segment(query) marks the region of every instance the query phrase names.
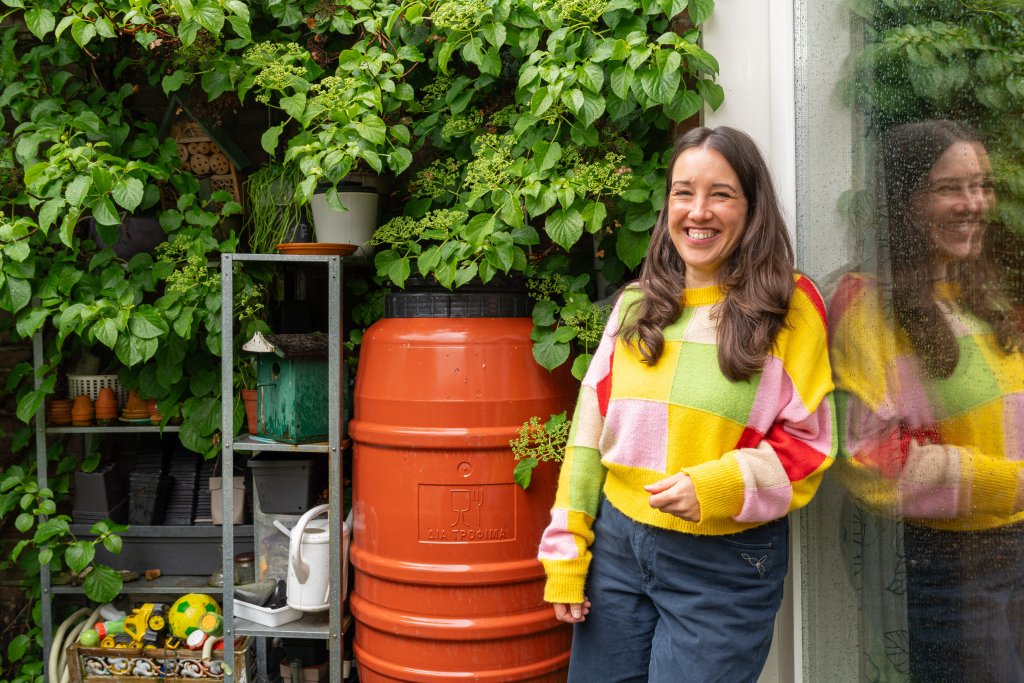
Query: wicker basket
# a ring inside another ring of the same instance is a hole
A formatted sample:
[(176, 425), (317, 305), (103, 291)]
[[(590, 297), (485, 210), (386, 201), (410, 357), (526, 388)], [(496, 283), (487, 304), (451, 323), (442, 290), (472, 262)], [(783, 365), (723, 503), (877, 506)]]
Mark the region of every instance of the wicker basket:
[(120, 383), (117, 374), (109, 374), (105, 375), (68, 375), (68, 388), (69, 398), (73, 399), (80, 395), (86, 395), (95, 401), (101, 388), (108, 387), (112, 389), (118, 402), (118, 410), (122, 409), (126, 403), (128, 393)]

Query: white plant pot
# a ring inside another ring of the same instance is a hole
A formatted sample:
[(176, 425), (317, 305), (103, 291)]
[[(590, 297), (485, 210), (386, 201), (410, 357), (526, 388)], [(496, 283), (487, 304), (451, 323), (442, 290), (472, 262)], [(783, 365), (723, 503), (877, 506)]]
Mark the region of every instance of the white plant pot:
[(374, 248), (366, 246), (377, 226), (379, 196), (376, 191), (370, 188), (339, 189), (338, 194), (342, 204), (349, 210), (340, 212), (328, 206), (325, 193), (314, 194), (311, 201), (311, 207), (316, 239), (318, 243), (349, 244), (359, 245), (355, 255), (367, 257), (372, 254)]

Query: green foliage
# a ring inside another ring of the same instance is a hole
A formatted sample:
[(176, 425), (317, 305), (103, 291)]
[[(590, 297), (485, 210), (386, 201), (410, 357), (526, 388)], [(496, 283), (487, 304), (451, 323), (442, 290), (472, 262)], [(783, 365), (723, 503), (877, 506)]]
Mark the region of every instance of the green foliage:
[(566, 412), (551, 415), (548, 421), (541, 425), (539, 417), (533, 416), (520, 427), (517, 438), (510, 441), (510, 446), (517, 462), (513, 475), (515, 482), (525, 490), (529, 487), (533, 471), (540, 462), (549, 461), (561, 462), (571, 428), (571, 420), (567, 419)]
[[(221, 330), (218, 254), (240, 249), (230, 219), (244, 210), (228, 193), (205, 192), (199, 178), (183, 170), (173, 140), (161, 138), (156, 111), (169, 94), (213, 117), (244, 107), (257, 110), (268, 121), (258, 140), (286, 185), (278, 188), (273, 170), (250, 181), (253, 248), (269, 251), (284, 225), (321, 189), (332, 208), (342, 209), (337, 190), (352, 170), (394, 174), (400, 179), (390, 199), (400, 215), (378, 230), (377, 283), (361, 282), (354, 311), (357, 327), (379, 318), (384, 286), (400, 286), (414, 273), (452, 287), (509, 273), (547, 283), (535, 290), (534, 355), (543, 366), (554, 369), (576, 352), (572, 373), (581, 378), (606, 313), (595, 305), (594, 263), (608, 283), (619, 284), (640, 262), (663, 197), (663, 170), (673, 125), (722, 100), (715, 59), (700, 47), (697, 27), (674, 32), (673, 25), (700, 26), (714, 8), (713, 0), (361, 0), (349, 3), (268, 0), (0, 0), (0, 191), (0, 309), (10, 315), (10, 337), (23, 340), (43, 332), (45, 362), (37, 375), (25, 364), (11, 372), (6, 389), (17, 399), (17, 414), (28, 426), (54, 388), (63, 365), (88, 350), (119, 370), (122, 384), (156, 400), (165, 419), (181, 418), (181, 440), (190, 449), (212, 456), (219, 424), (221, 335), (230, 334), (236, 346), (265, 327), (258, 309), (268, 277), (255, 266), (235, 274), (234, 305), (241, 313), (233, 330)], [(95, 564), (89, 547), (66, 533), (66, 520), (49, 509), (68, 493), (68, 475), (78, 464), (51, 456), (49, 493), (30, 490), (29, 428), (13, 439), (24, 463), (1, 474), (3, 515), (14, 514), (23, 533), (16, 562), (22, 569), (41, 560), (79, 575), (89, 596), (101, 598), (115, 588), (110, 574)], [(112, 248), (126, 215), (158, 215), (169, 242), (155, 253), (119, 258)], [(38, 627), (27, 622), (5, 653), (21, 667), (10, 677), (26, 681), (38, 673)], [(267, 210), (260, 190), (285, 198), (284, 208)], [(99, 529), (97, 542), (115, 543), (116, 529)], [(247, 383), (244, 357), (236, 368), (236, 385)], [(37, 573), (29, 572), (29, 594), (38, 599)], [(360, 341), (356, 328), (345, 347), (353, 352)]]
[(554, 259), (545, 264), (548, 271), (529, 281), (530, 294), (536, 301), (533, 311), (534, 328), (531, 337), (534, 341), (533, 355), (538, 364), (550, 370), (567, 361), (575, 345), (575, 354), (571, 371), (576, 379), (583, 380), (610, 313), (610, 306), (597, 305), (591, 301), (586, 290), (590, 277), (586, 274), (570, 277), (563, 274), (567, 268), (562, 259)]
[(35, 572), (40, 564), (48, 564), (52, 572), (66, 571), (73, 580), (82, 581), (86, 596), (98, 602), (107, 602), (117, 596), (121, 589), (121, 578), (111, 568), (93, 563), (96, 545), (100, 544), (111, 553), (119, 554), (123, 541), (117, 533), (126, 530), (125, 526), (103, 521), (95, 523), (89, 531), (95, 538), (84, 540), (77, 540), (70, 531), (70, 516), (57, 514), (53, 488), (39, 488), (34, 475), (18, 465), (5, 470), (0, 486), (0, 516), (15, 514), (14, 526), (24, 537), (15, 545), (10, 557), (0, 560), (0, 569), (7, 570), (17, 566), (23, 552), (30, 547), (36, 554)]
[(1024, 236), (1024, 133), (1019, 123), (1024, 104), (1024, 21), (1019, 0), (851, 0), (852, 8), (865, 22), (867, 45), (856, 58), (854, 72), (845, 87), (851, 102), (865, 109), (871, 128), (880, 129), (896, 123), (931, 118), (948, 118), (965, 122), (977, 129), (987, 143), (995, 171), (1001, 221), (1016, 234)]

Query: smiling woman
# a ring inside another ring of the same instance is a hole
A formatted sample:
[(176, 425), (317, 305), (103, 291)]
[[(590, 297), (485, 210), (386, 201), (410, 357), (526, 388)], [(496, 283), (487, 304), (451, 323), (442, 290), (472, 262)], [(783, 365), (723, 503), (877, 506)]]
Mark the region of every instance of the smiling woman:
[(684, 670), (688, 681), (756, 681), (767, 657), (788, 564), (788, 512), (808, 504), (835, 452), (830, 378), (822, 301), (812, 282), (793, 270), (793, 254), (765, 161), (750, 138), (734, 128), (696, 128), (677, 142), (666, 179), (666, 196), (639, 279), (621, 294), (581, 387), (550, 523), (541, 539), (539, 555), (547, 573), (546, 595), (559, 619), (574, 625), (569, 681), (620, 680), (677, 681)]

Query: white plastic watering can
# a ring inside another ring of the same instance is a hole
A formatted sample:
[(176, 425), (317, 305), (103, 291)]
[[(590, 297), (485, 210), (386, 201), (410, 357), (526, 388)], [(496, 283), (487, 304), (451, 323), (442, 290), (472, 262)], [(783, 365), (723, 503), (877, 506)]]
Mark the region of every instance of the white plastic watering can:
[(330, 542), (328, 520), (311, 521), (316, 517), (327, 513), (330, 507), (326, 504), (314, 507), (301, 516), (293, 528), (289, 530), (276, 518), (273, 523), (279, 530), (290, 538), (288, 562), (287, 589), (287, 605), (294, 609), (311, 612), (323, 611), (329, 608), (330, 568)]

